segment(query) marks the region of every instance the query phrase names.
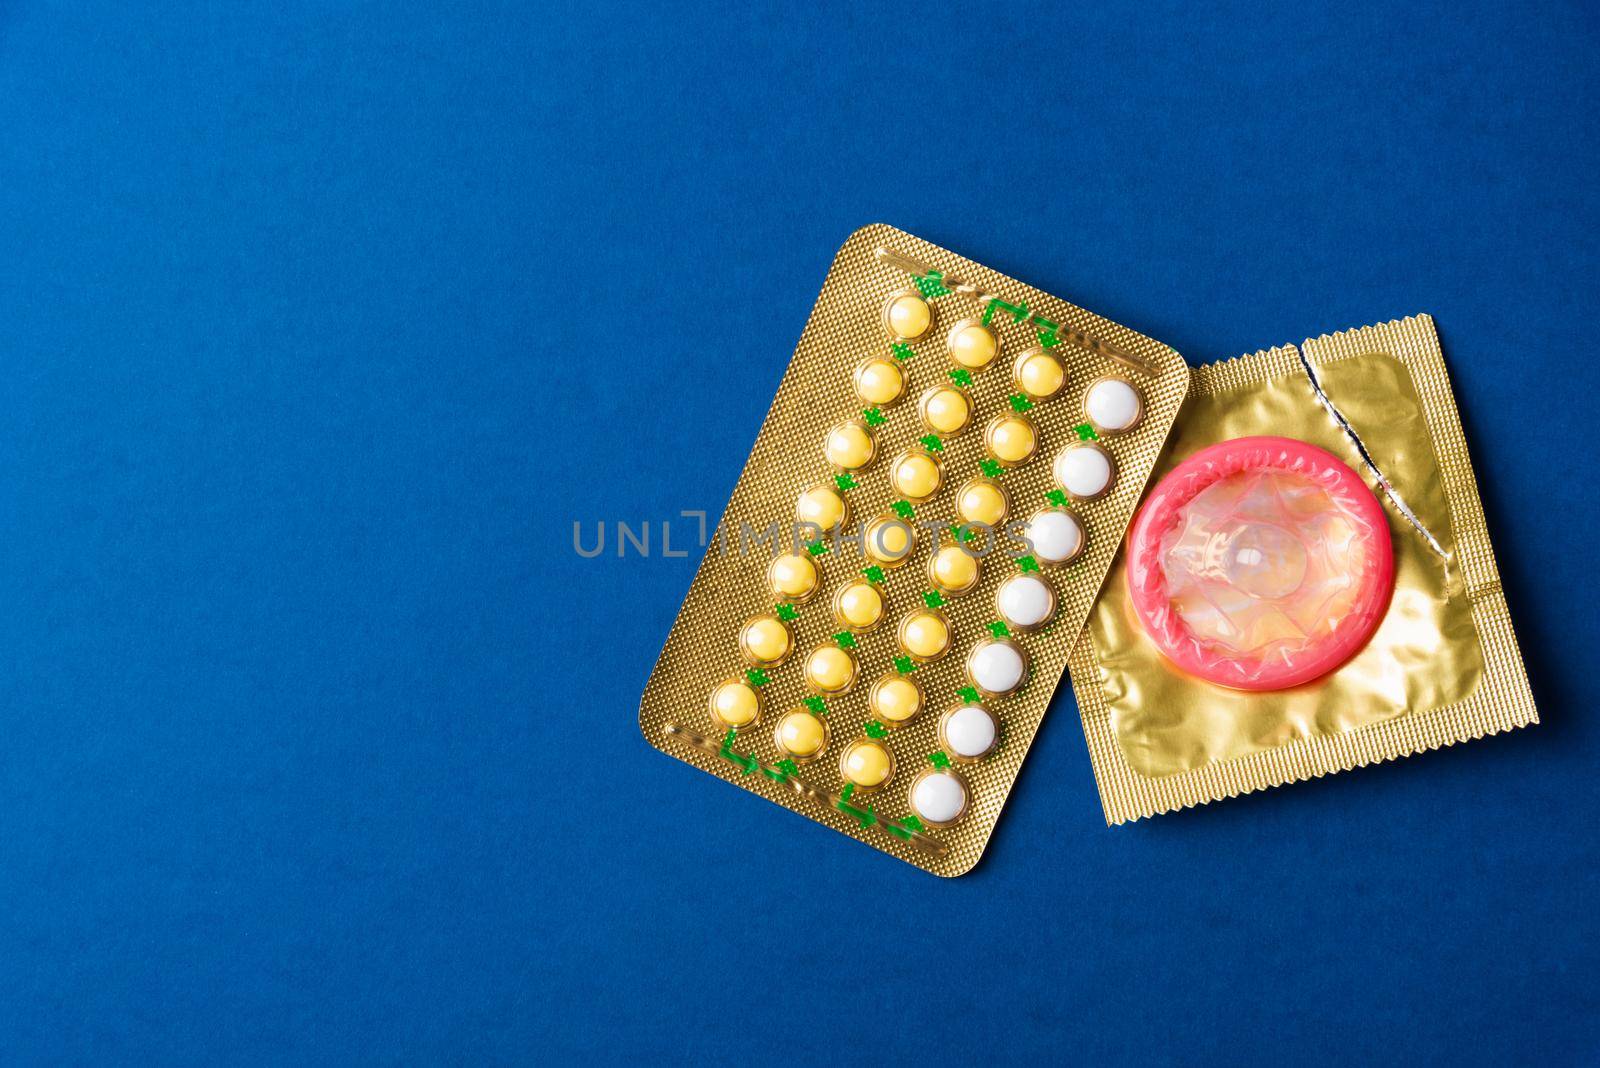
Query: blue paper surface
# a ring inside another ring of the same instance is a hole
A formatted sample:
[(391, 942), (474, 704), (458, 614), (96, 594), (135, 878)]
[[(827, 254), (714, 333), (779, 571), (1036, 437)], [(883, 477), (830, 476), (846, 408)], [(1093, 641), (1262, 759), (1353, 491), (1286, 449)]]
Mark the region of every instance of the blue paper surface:
[[(579, 1058), (718, 1063), (1073, 1060), (1088, 1063), (1594, 1063), (1600, 1049), (1595, 527), (1598, 16), (1589, 4), (1292, 7), (1105, 4), (1066, 14), (1053, 5), (673, 9), (670, 5), (20, 5), (0, 9), (0, 351), (5, 374), (0, 521), (0, 1047), (7, 1062), (559, 1062)], [(1437, 318), (1543, 726), (1108, 831), (1069, 691), (1059, 693), (982, 865), (966, 879), (940, 881), (653, 751), (637, 733), (637, 699), (696, 565), (694, 510), (720, 513), (836, 248), (852, 228), (887, 221), (1168, 342), (1197, 362), (1420, 311)], [(651, 558), (615, 557), (615, 522), (652, 525)], [(612, 535), (602, 558), (573, 552), (573, 523)]]

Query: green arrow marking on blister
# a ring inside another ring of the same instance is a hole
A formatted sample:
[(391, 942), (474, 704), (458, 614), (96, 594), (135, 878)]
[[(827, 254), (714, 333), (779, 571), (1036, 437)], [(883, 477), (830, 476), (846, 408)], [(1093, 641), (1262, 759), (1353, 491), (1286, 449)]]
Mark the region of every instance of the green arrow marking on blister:
[(893, 503), (890, 507), (900, 519), (908, 519), (913, 517), (915, 513), (912, 505), (902, 499)]
[(887, 728), (879, 721), (874, 719), (866, 721), (864, 725), (864, 730), (868, 737), (875, 739), (883, 738), (887, 733)]
[(798, 618), (799, 614), (796, 608), (790, 603), (784, 602), (775, 605), (775, 612), (780, 619), (786, 621), (791, 621)]
[(916, 663), (906, 656), (897, 656), (894, 660), (894, 664), (897, 672), (903, 675), (913, 673), (916, 669)]
[(1011, 408), (1018, 413), (1025, 413), (1033, 408), (1032, 402), (1025, 396), (1021, 394), (1013, 394), (1008, 397)]
[(869, 426), (877, 426), (887, 422), (887, 417), (883, 415), (880, 408), (876, 407), (863, 409), (862, 414)]
[(1045, 328), (1036, 332), (1041, 345), (1048, 349), (1059, 343), (1060, 339), (1057, 334), (1058, 324), (1036, 313), (1033, 317), (1034, 323)]
[(803, 703), (807, 709), (817, 716), (826, 716), (826, 706), (823, 697), (813, 695), (803, 699)]
[(855, 648), (857, 644), (854, 635), (847, 631), (842, 631), (832, 635), (833, 639), (841, 649), (847, 650)]
[(975, 536), (975, 532), (969, 528), (959, 525), (953, 525), (948, 528), (955, 540), (963, 543), (970, 542)]
[(767, 684), (770, 680), (768, 676), (760, 669), (747, 669), (746, 676), (751, 685), (758, 688)]
[(943, 452), (943, 446), (942, 441), (936, 436), (931, 434), (918, 439), (921, 444), (930, 451), (935, 452)]
[(1093, 427), (1087, 423), (1077, 425), (1074, 429), (1080, 441), (1098, 440), (1098, 437)]
[(736, 736), (736, 731), (730, 728), (723, 740), (718, 754), (730, 762), (742, 768), (745, 774), (749, 774), (755, 771), (760, 765), (759, 761), (753, 756), (746, 757), (737, 753), (731, 748)]
[(1067, 505), (1067, 499), (1062, 490), (1050, 490), (1044, 495), (1047, 502), (1054, 506), (1063, 507)]
[(957, 694), (960, 699), (967, 702), (976, 703), (980, 701), (980, 696), (975, 688), (969, 686), (958, 689)]
[(786, 758), (777, 762), (776, 768), (781, 771), (787, 776), (794, 776), (798, 774), (799, 768), (794, 760)]
[(969, 371), (963, 368), (958, 368), (948, 372), (948, 376), (957, 386), (965, 388), (972, 384), (972, 379)]
[(907, 344), (903, 342), (897, 342), (891, 346), (891, 351), (895, 359), (902, 361), (909, 360), (915, 356), (913, 349)]
[(986, 476), (991, 478), (996, 477), (1001, 473), (1003, 469), (997, 460), (986, 458), (980, 461), (980, 470)]
[(805, 546), (808, 553), (813, 556), (825, 554), (829, 551), (829, 546), (821, 538)]
[(1016, 559), (1017, 566), (1021, 572), (1025, 573), (1039, 570), (1039, 565), (1035, 557), (1031, 555), (1024, 555)]
[(914, 276), (914, 281), (918, 290), (924, 298), (931, 300), (944, 295), (948, 295), (954, 291), (944, 285), (942, 272), (935, 269), (929, 271), (924, 275)]
[(861, 820), (861, 826), (865, 827), (871, 825), (875, 820), (870, 803), (865, 811), (855, 808), (848, 803), (855, 789), (855, 783), (847, 783), (841, 793), (835, 807), (842, 811), (855, 815)]
[(943, 606), (945, 603), (943, 596), (937, 591), (928, 591), (923, 594), (923, 599), (925, 604), (928, 608), (937, 609)]
[(877, 584), (884, 581), (884, 573), (880, 567), (876, 565), (870, 565), (861, 572), (871, 583)]
[(1021, 323), (1029, 316), (1025, 300), (1016, 305), (992, 297), (983, 313), (982, 322), (987, 325), (996, 307), (1002, 308), (1011, 313), (1014, 323)]
[(856, 487), (858, 484), (850, 474), (840, 474), (835, 476), (834, 480), (837, 488), (841, 491), (849, 490)]
[(1001, 621), (989, 622), (987, 626), (992, 636), (996, 638), (1007, 638), (1011, 636), (1008, 628), (1005, 622)]
[(899, 822), (906, 828), (911, 831), (920, 831), (924, 829), (924, 825), (916, 815), (908, 815)]
[(927, 758), (933, 767), (939, 769), (944, 769), (950, 767), (950, 761), (947, 755), (942, 751), (936, 751), (929, 754)]

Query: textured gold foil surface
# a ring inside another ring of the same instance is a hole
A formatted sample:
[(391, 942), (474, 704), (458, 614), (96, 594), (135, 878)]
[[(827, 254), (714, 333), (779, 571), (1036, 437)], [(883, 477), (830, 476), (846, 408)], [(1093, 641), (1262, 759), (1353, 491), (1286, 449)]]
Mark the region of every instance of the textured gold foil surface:
[[(1114, 823), (1433, 748), (1538, 721), (1498, 577), (1464, 440), (1431, 319), (1420, 317), (1306, 341), (1303, 351), (1322, 388), (1434, 544), (1381, 492), (1395, 553), (1397, 584), (1388, 612), (1366, 648), (1324, 680), (1286, 691), (1250, 694), (1221, 688), (1177, 672), (1164, 660), (1130, 613), (1121, 554), (1072, 657), (1073, 680), (1108, 823)], [(1319, 401), (1293, 345), (1196, 369), (1191, 393), (1153, 478), (1206, 445), (1242, 436), (1272, 434), (1306, 440), (1339, 456), (1377, 488), (1354, 443)]]
[[(759, 720), (729, 738), (708, 712), (708, 696), (719, 681), (744, 674), (736, 636), (746, 618), (774, 609), (775, 598), (764, 582), (768, 552), (740, 554), (715, 541), (703, 559), (646, 687), (640, 709), (640, 727), (652, 746), (940, 876), (960, 876), (978, 862), (1189, 385), (1189, 371), (1181, 356), (1164, 345), (891, 227), (873, 224), (852, 234), (839, 251), (724, 514), (721, 531), (792, 523), (797, 495), (834, 475), (822, 454), (826, 432), (866, 407), (852, 389), (852, 371), (864, 358), (892, 353), (881, 315), (886, 298), (911, 286), (914, 276), (875, 255), (880, 247), (968, 285), (932, 301), (935, 325), (902, 365), (909, 380), (903, 399), (883, 409), (874, 459), (845, 494), (853, 524), (884, 514), (898, 498), (887, 482), (888, 462), (928, 432), (918, 418), (917, 399), (927, 387), (951, 383), (946, 334), (956, 321), (983, 315), (986, 294), (1006, 303), (991, 321), (1001, 338), (1001, 354), (967, 388), (976, 413), (966, 431), (943, 440), (943, 485), (933, 498), (915, 505), (916, 522), (955, 523), (956, 490), (980, 472), (985, 424), (1011, 407), (1013, 361), (1040, 342), (1037, 315), (1060, 326), (1061, 341), (1051, 348), (1067, 364), (1067, 386), (1025, 413), (1041, 439), (1032, 459), (995, 477), (1010, 495), (1012, 520), (1049, 506), (1053, 458), (1063, 446), (1079, 441), (1085, 387), (1107, 375), (1125, 378), (1143, 393), (1144, 417), (1133, 430), (1099, 439), (1116, 461), (1117, 477), (1105, 497), (1069, 506), (1087, 528), (1086, 548), (1072, 563), (1040, 569), (1058, 599), (1054, 620), (1041, 631), (1012, 634), (1030, 660), (1030, 679), (1021, 691), (982, 702), (1000, 723), (1000, 742), (981, 762), (953, 764), (970, 790), (966, 813), (951, 826), (907, 829), (910, 785), (941, 751), (936, 722), (966, 685), (965, 656), (998, 619), (995, 588), (1020, 569), (996, 531), (997, 548), (983, 560), (977, 588), (946, 600), (942, 609), (954, 633), (949, 654), (912, 672), (927, 702), (917, 718), (883, 735), (896, 769), (882, 788), (841, 801), (840, 752), (867, 730), (869, 688), (876, 679), (895, 670), (897, 622), (932, 590), (925, 567), (931, 548), (925, 538), (905, 566), (884, 572), (885, 621), (855, 640), (860, 673), (852, 690), (826, 699), (827, 750), (792, 776), (780, 771), (773, 724), (809, 696), (801, 674), (804, 654), (841, 630), (828, 609), (832, 592), (871, 563), (852, 545), (836, 545), (817, 558), (823, 581), (817, 597), (796, 607), (794, 656), (766, 673)], [(1095, 339), (1151, 368), (1143, 374), (1090, 347)]]

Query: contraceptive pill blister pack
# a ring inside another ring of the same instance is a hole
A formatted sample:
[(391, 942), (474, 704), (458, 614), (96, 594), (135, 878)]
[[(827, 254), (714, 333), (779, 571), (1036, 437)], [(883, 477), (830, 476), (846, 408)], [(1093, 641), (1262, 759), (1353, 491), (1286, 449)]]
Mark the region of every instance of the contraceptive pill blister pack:
[(652, 746), (940, 876), (961, 875), (980, 858), (1188, 388), (1189, 370), (1180, 355), (1162, 344), (891, 227), (873, 224), (852, 234), (838, 253), (737, 485), (645, 689), (639, 723)]

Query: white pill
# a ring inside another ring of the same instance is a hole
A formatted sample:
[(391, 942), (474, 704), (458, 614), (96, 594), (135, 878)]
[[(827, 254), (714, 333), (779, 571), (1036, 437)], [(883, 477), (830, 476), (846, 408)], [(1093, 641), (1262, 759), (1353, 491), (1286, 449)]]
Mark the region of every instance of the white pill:
[(1142, 411), (1142, 404), (1139, 394), (1131, 384), (1120, 379), (1103, 379), (1091, 386), (1085, 397), (1085, 412), (1092, 424), (1100, 430), (1112, 432), (1125, 430), (1137, 423)]
[(943, 724), (942, 734), (944, 743), (955, 756), (970, 759), (980, 758), (992, 749), (996, 741), (998, 730), (995, 720), (987, 710), (977, 705), (963, 705), (948, 713)]
[(997, 607), (1004, 620), (1010, 625), (1025, 628), (1042, 625), (1052, 616), (1055, 608), (1055, 599), (1052, 589), (1037, 574), (1024, 573), (1010, 577), (1002, 583), (997, 592)]
[(1082, 547), (1084, 538), (1082, 525), (1075, 516), (1067, 512), (1051, 510), (1041, 512), (1032, 517), (1025, 529), (1024, 535), (1034, 554), (1040, 561), (1047, 563), (1062, 563), (1074, 557)]
[(936, 772), (922, 776), (913, 787), (910, 804), (920, 818), (931, 823), (940, 824), (950, 823), (959, 817), (966, 807), (966, 790), (958, 776), (943, 772)]
[(1097, 497), (1107, 489), (1112, 479), (1112, 465), (1109, 455), (1099, 448), (1091, 445), (1075, 445), (1062, 450), (1056, 457), (1053, 468), (1056, 481), (1073, 497), (1084, 499)]
[(1008, 641), (985, 641), (974, 648), (968, 659), (967, 667), (973, 682), (980, 690), (993, 694), (1007, 694), (1018, 688), (1023, 682), (1026, 672), (1026, 662), (1019, 648)]

